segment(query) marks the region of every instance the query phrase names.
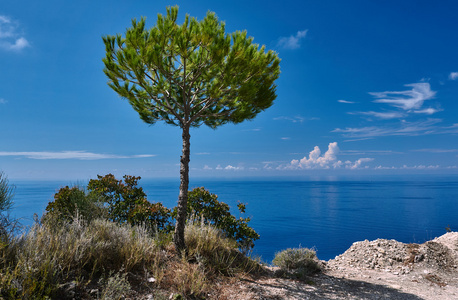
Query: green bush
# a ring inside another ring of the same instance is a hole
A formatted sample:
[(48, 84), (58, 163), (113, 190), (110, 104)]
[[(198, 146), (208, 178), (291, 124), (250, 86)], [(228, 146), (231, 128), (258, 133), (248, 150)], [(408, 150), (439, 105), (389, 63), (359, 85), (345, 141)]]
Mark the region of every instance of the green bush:
[[(188, 193), (188, 216), (191, 221), (194, 222), (214, 225), (217, 228), (221, 229), (227, 237), (235, 240), (243, 251), (247, 251), (254, 246), (254, 241), (259, 239), (259, 234), (256, 233), (254, 229), (248, 226), (250, 218), (237, 218), (230, 213), (229, 205), (223, 202), (218, 201), (218, 196), (211, 193), (203, 187), (193, 189), (193, 190)], [(245, 205), (240, 202), (237, 206), (240, 213), (245, 213)], [(173, 214), (176, 215), (176, 209), (175, 207)]]
[(94, 179), (90, 180), (88, 185), (89, 195), (103, 202), (108, 211), (108, 218), (113, 221), (121, 224), (126, 223), (133, 225), (144, 224), (150, 228), (160, 231), (170, 231), (172, 227), (170, 220), (170, 210), (159, 203), (151, 203), (147, 201), (146, 194), (141, 187), (137, 187), (138, 181), (142, 178), (128, 175), (123, 176), (124, 180), (117, 180), (111, 173), (104, 176), (98, 175), (98, 179)]
[(320, 267), (317, 260), (315, 251), (307, 248), (290, 248), (276, 253), (272, 263), (277, 266), (283, 271), (292, 275), (300, 278), (320, 271)]
[(44, 220), (49, 222), (54, 221), (59, 223), (64, 222), (71, 222), (77, 215), (87, 221), (91, 221), (93, 219), (104, 217), (106, 214), (106, 210), (101, 202), (99, 202), (97, 198), (91, 196), (82, 188), (77, 186), (73, 187), (66, 186), (61, 188), (54, 196), (54, 201), (48, 203)]

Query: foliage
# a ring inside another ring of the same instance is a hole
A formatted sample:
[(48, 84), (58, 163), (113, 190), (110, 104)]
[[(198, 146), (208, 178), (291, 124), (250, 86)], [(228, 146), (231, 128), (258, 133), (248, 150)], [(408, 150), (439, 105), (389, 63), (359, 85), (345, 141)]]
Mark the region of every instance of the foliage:
[[(248, 226), (250, 219), (249, 217), (243, 218), (237, 218), (230, 213), (230, 207), (226, 203), (218, 201), (218, 196), (211, 193), (203, 187), (198, 187), (189, 192), (188, 197), (188, 209), (187, 213), (194, 222), (214, 225), (218, 229), (222, 230), (226, 237), (237, 241), (239, 247), (243, 250), (248, 250), (254, 246), (254, 241), (259, 239), (259, 234), (256, 233), (254, 229)], [(237, 206), (240, 213), (244, 213), (246, 208), (244, 204), (240, 203)], [(176, 208), (173, 213), (176, 214)]]
[(27, 233), (15, 240), (8, 249), (12, 254), (8, 264), (2, 267), (0, 279), (0, 296), (15, 298), (38, 299), (55, 296), (59, 291), (60, 284), (79, 278), (85, 278), (90, 281), (94, 276), (115, 273), (121, 271), (130, 272), (152, 268), (157, 264), (159, 251), (156, 245), (156, 240), (151, 238), (146, 228), (137, 226), (119, 225), (109, 221), (98, 219), (94, 220), (88, 225), (80, 219), (75, 219), (71, 222), (63, 222), (58, 228), (46, 223), (36, 225)]
[(307, 275), (315, 273), (320, 271), (320, 267), (317, 261), (316, 256), (316, 252), (310, 249), (301, 247), (299, 248), (290, 248), (276, 253), (274, 258), (272, 262), (282, 270), (287, 272), (297, 277), (301, 278)]
[(83, 188), (76, 186), (72, 187), (66, 186), (61, 188), (54, 196), (54, 201), (48, 203), (45, 216), (44, 215), (44, 220), (48, 222), (55, 222), (59, 223), (64, 222), (71, 222), (77, 214), (78, 216), (90, 222), (93, 219), (102, 217), (106, 215), (106, 211), (98, 200), (98, 199), (87, 194)]
[(1, 173), (0, 171), (0, 213), (2, 213), (8, 210), (12, 207), (13, 202), (12, 201), (14, 194), (14, 186), (9, 185), (9, 182), (7, 178), (2, 171)]
[(201, 223), (188, 223), (185, 232), (185, 238), (188, 249), (188, 254), (190, 259), (195, 260), (204, 267), (207, 272), (221, 274), (231, 276), (241, 272), (250, 273), (254, 273), (260, 270), (259, 264), (241, 253), (238, 249), (237, 243), (232, 239), (225, 236), (221, 230), (212, 225), (207, 224)]
[(146, 200), (146, 195), (142, 187), (137, 186), (141, 177), (137, 177), (128, 175), (123, 176), (124, 180), (117, 180), (111, 173), (104, 176), (98, 175), (98, 179), (94, 179), (90, 180), (88, 186), (89, 194), (103, 202), (108, 211), (108, 218), (113, 221), (121, 224), (126, 222), (132, 225), (138, 225), (143, 224), (152, 229), (156, 229), (159, 231), (171, 231), (170, 214), (170, 210), (165, 207), (160, 203), (151, 203)]
[(10, 217), (9, 213), (13, 205), (14, 189), (16, 188), (12, 185), (10, 185), (8, 180), (6, 176), (3, 172), (0, 172), (0, 249), (7, 246), (11, 237), (12, 233), (16, 230), (16, 226), (18, 226), (18, 221), (15, 219)]
[(264, 46), (260, 47), (244, 32), (237, 31), (226, 35), (224, 23), (219, 21), (214, 13), (208, 12), (205, 18), (199, 21), (186, 15), (183, 25), (177, 25), (178, 7), (167, 7), (167, 16), (159, 14), (156, 25), (149, 30), (145, 28), (146, 21), (143, 17), (138, 23), (134, 18), (131, 28), (127, 29), (125, 36), (119, 35), (102, 37), (107, 51), (103, 61), (105, 66), (104, 71), (109, 80), (109, 86), (119, 95), (128, 100), (143, 121), (150, 124), (160, 121), (181, 127), (183, 144), (180, 168), (180, 193), (177, 207), (176, 226), (174, 240), (178, 252), (185, 250), (184, 233), (186, 218), (189, 180), (190, 142), (190, 128), (204, 124), (212, 128), (228, 123), (239, 123), (245, 120), (254, 118), (257, 114), (271, 106), (276, 96), (275, 80), (279, 77), (280, 70), (279, 66), (280, 60), (274, 51), (266, 51)]
[(132, 20), (132, 27), (127, 29), (125, 37), (120, 35), (103, 37), (106, 49), (106, 56), (103, 60), (105, 65), (104, 72), (110, 81), (109, 86), (132, 105), (146, 123), (153, 124), (160, 119), (169, 124), (181, 127), (198, 127), (203, 124), (213, 128), (229, 122), (236, 123), (253, 118), (261, 111), (271, 106), (276, 97), (274, 81), (279, 77), (279, 59), (275, 53), (253, 43), (253, 38), (247, 37), (247, 33), (238, 31), (231, 34), (225, 34), (225, 24), (219, 21), (214, 12), (208, 12), (205, 18), (200, 21), (186, 14), (183, 25), (177, 25), (178, 7), (167, 7), (167, 16), (159, 14), (156, 25), (149, 30), (145, 28), (146, 21), (143, 17), (139, 22)]

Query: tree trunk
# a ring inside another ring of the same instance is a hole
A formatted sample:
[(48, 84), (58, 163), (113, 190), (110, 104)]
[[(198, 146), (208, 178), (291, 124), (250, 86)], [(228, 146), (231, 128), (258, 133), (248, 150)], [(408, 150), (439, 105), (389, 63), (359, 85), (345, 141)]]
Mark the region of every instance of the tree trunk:
[(189, 183), (189, 173), (190, 151), (190, 130), (189, 126), (183, 126), (182, 131), (182, 139), (183, 143), (182, 154), (180, 161), (180, 189), (178, 202), (177, 209), (177, 217), (175, 230), (174, 235), (174, 241), (177, 253), (181, 256), (181, 255), (186, 253), (186, 247), (184, 237), (185, 226), (187, 214), (188, 189)]

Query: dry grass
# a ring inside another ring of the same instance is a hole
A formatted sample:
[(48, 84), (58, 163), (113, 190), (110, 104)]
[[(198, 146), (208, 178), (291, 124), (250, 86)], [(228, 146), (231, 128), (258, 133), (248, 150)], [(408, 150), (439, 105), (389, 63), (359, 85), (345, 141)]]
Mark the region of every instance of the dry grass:
[[(241, 273), (252, 273), (261, 268), (257, 262), (243, 255), (237, 248), (237, 242), (226, 238), (217, 228), (201, 224), (187, 224), (185, 237), (189, 252), (181, 260), (175, 253), (169, 236), (153, 236), (142, 226), (119, 225), (106, 220), (94, 220), (88, 224), (76, 217), (72, 222), (55, 227), (45, 223), (34, 225), (29, 232), (11, 241), (9, 245), (1, 249), (2, 261), (0, 273), (0, 298), (42, 299), (46, 297), (54, 298), (64, 294), (63, 290), (70, 282), (75, 283), (75, 292), (82, 291), (82, 298), (95, 296), (83, 291), (95, 287), (100, 290), (96, 297), (120, 299), (128, 293), (132, 284), (128, 281), (135, 277), (135, 286), (142, 286), (147, 289), (163, 290), (180, 294), (185, 298), (201, 299), (212, 290), (212, 282), (226, 276), (235, 276)], [(147, 283), (149, 277), (154, 277), (154, 283)], [(119, 290), (116, 286), (125, 287)]]
[(127, 272), (137, 269), (150, 268), (156, 261), (157, 248), (155, 240), (151, 238), (146, 229), (138, 226), (133, 227), (126, 225), (121, 226), (105, 220), (95, 220), (88, 226), (76, 218), (72, 223), (64, 223), (61, 227), (53, 228), (45, 224), (35, 224), (29, 232), (13, 241), (3, 253), (10, 257), (8, 265), (4, 265), (2, 274), (10, 274), (4, 278), (12, 277), (17, 288), (9, 288), (6, 281), (2, 279), (0, 287), (2, 294), (8, 293), (13, 294), (26, 298), (38, 298), (53, 295), (58, 289), (58, 284), (71, 280), (76, 280), (80, 282), (89, 281), (108, 272), (117, 272), (122, 269)]
[(290, 248), (276, 253), (276, 254), (273, 260), (273, 264), (279, 267), (282, 273), (286, 275), (296, 277), (302, 279), (306, 276), (320, 271), (320, 267), (317, 260), (315, 251), (307, 248)]

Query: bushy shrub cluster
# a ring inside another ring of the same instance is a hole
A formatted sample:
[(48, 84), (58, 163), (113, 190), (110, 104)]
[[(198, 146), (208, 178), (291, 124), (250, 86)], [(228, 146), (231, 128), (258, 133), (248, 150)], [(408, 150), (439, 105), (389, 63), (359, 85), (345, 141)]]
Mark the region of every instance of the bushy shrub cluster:
[(82, 187), (76, 186), (72, 187), (66, 186), (61, 188), (54, 196), (54, 201), (48, 203), (44, 219), (48, 222), (60, 223), (65, 222), (71, 222), (74, 218), (77, 215), (86, 221), (90, 221), (97, 218), (104, 218), (107, 214), (102, 202), (98, 198), (90, 196)]
[(170, 216), (170, 210), (165, 207), (160, 203), (151, 203), (146, 200), (146, 195), (141, 187), (137, 187), (139, 177), (124, 175), (124, 182), (115, 178), (112, 174), (102, 176), (98, 175), (98, 179), (94, 179), (90, 180), (86, 191), (80, 187), (62, 187), (54, 197), (54, 201), (49, 203), (46, 209), (45, 219), (61, 221), (70, 221), (77, 215), (87, 221), (98, 218), (105, 218), (119, 224), (127, 223), (131, 225), (144, 225), (153, 230), (158, 231), (170, 231), (172, 227)]
[[(142, 178), (126, 175), (123, 180), (117, 180), (112, 173), (89, 181), (86, 192), (82, 187), (62, 187), (56, 195), (53, 202), (49, 203), (46, 209), (47, 214), (45, 218), (61, 221), (71, 221), (77, 214), (82, 218), (87, 221), (97, 218), (104, 218), (120, 224), (127, 223), (131, 225), (143, 225), (160, 232), (168, 233), (174, 230), (172, 221), (176, 215), (176, 208), (171, 211), (160, 203), (152, 203), (146, 200), (146, 194), (141, 187), (138, 187), (138, 181)], [(259, 239), (259, 235), (248, 225), (250, 218), (236, 217), (231, 214), (229, 205), (223, 202), (218, 201), (218, 196), (201, 187), (188, 192), (188, 215), (191, 223), (196, 222), (212, 225), (222, 231), (225, 236), (236, 241), (239, 248), (245, 252), (254, 247), (254, 241)], [(245, 213), (245, 204), (239, 203), (237, 207), (240, 214)]]
[[(237, 242), (240, 249), (245, 250), (251, 249), (254, 245), (254, 241), (259, 239), (259, 234), (256, 233), (254, 229), (248, 226), (250, 219), (249, 217), (243, 218), (241, 217), (237, 218), (231, 214), (229, 205), (223, 202), (218, 201), (218, 196), (211, 193), (203, 187), (198, 187), (189, 192), (188, 197), (188, 214), (193, 222), (202, 222), (205, 224), (210, 224), (219, 229), (222, 230), (226, 237), (233, 239)], [(239, 203), (237, 207), (240, 213), (244, 213), (246, 208), (243, 203)]]
[(300, 278), (320, 271), (320, 267), (317, 260), (315, 251), (307, 248), (290, 248), (276, 253), (272, 263), (280, 268), (285, 274)]

